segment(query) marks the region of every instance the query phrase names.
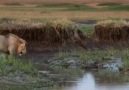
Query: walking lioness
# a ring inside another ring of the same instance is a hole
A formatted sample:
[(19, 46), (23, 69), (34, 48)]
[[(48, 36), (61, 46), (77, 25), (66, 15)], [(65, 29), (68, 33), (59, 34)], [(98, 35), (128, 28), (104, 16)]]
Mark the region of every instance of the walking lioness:
[(20, 56), (26, 53), (26, 41), (13, 34), (9, 34), (4, 36), (2, 35), (0, 35), (0, 51), (4, 52), (8, 58), (11, 57), (13, 57), (15, 55), (19, 55)]

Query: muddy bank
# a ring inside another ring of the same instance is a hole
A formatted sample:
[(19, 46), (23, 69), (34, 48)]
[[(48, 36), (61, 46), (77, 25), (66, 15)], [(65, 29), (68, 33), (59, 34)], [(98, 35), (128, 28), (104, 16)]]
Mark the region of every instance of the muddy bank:
[[(63, 47), (61, 46), (50, 47), (40, 44), (40, 45), (38, 44), (28, 45), (27, 48), (28, 53), (25, 55), (21, 57), (23, 61), (29, 61), (33, 62), (36, 67), (40, 70), (46, 70), (44, 71), (51, 70), (51, 69), (47, 67), (54, 66), (56, 66), (70, 68), (68, 67), (72, 68), (91, 69), (89, 68), (97, 69), (101, 69), (102, 67), (109, 68), (116, 68), (112, 66), (112, 63), (119, 61), (117, 62), (123, 63), (124, 60), (123, 59), (127, 57), (128, 57), (126, 53), (128, 53), (128, 48), (126, 51), (126, 47), (121, 47), (121, 45), (118, 46), (118, 44), (113, 44), (108, 45), (107, 43), (100, 44), (102, 43), (96, 44), (88, 43), (87, 46), (88, 48), (86, 49), (82, 48), (75, 44), (71, 43), (69, 43), (69, 44)], [(65, 53), (67, 54), (70, 53), (72, 54), (68, 56), (66, 55), (63, 56)], [(72, 55), (73, 52), (74, 54), (74, 51), (77, 51), (77, 53), (75, 52), (75, 55)], [(63, 54), (61, 58), (60, 58), (59, 54)], [(111, 46), (115, 49), (110, 49), (110, 47)], [(116, 55), (114, 57), (112, 54), (112, 53)], [(111, 64), (111, 65), (105, 65), (109, 63)], [(86, 58), (84, 57), (89, 57), (89, 59)], [(88, 54), (84, 52), (89, 52)], [(79, 55), (82, 53), (82, 56)], [(98, 56), (99, 54), (100, 56), (100, 57)], [(90, 58), (94, 57), (93, 58), (93, 59)], [(108, 50), (107, 52), (105, 51)], [(117, 53), (120, 52), (122, 53)], [(100, 55), (103, 54), (105, 55)], [(88, 55), (90, 56), (85, 56)], [(46, 66), (44, 65), (47, 64)], [(122, 55), (124, 56), (121, 56)]]
[(5, 90), (15, 90), (20, 89), (20, 90), (24, 89), (25, 90), (37, 88), (46, 87), (50, 87), (56, 84), (52, 82), (54, 81), (52, 80), (51, 80), (48, 78), (43, 76), (41, 77), (34, 77), (27, 75), (23, 74), (25, 75), (20, 74), (20, 75), (15, 76), (17, 75), (7, 76), (0, 77), (0, 89)]
[[(60, 52), (70, 52), (75, 50), (76, 49), (81, 50), (85, 50), (83, 47), (79, 46), (77, 45), (79, 44), (74, 44), (70, 42), (67, 43), (67, 44), (63, 46), (59, 44), (52, 44), (54, 45), (39, 43), (28, 43), (27, 46), (27, 54), (26, 54), (21, 57), (18, 58), (22, 58), (24, 60), (30, 60), (36, 62), (36, 61), (41, 62), (39, 61), (43, 62), (42, 61), (51, 59), (56, 55), (54, 54), (58, 54)], [(87, 47), (90, 49), (92, 46), (89, 42), (89, 45)], [(89, 39), (88, 41), (90, 41)], [(85, 41), (84, 43), (86, 43)]]

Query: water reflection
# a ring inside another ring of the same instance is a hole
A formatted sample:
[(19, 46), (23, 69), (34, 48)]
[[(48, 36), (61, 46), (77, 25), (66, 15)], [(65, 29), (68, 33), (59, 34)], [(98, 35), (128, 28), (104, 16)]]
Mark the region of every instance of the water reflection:
[(88, 74), (86, 75), (82, 78), (83, 79), (78, 80), (77, 85), (76, 85), (72, 88), (70, 89), (73, 90), (87, 90), (85, 89), (90, 90), (95, 90), (95, 81), (93, 76), (91, 75), (93, 74)]
[(72, 87), (67, 87), (63, 89), (60, 90), (129, 90), (129, 84), (122, 85), (118, 84), (120, 85), (114, 84), (101, 84), (103, 83), (100, 84), (95, 82), (95, 80), (94, 76), (90, 73), (89, 73), (85, 75), (84, 76), (84, 77), (78, 80), (75, 84), (76, 85), (70, 86)]

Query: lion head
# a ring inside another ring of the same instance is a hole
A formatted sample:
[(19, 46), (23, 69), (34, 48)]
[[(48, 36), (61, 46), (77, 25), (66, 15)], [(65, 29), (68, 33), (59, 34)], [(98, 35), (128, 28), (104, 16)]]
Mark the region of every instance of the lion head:
[(21, 56), (22, 55), (27, 53), (26, 48), (26, 41), (22, 39), (19, 38), (19, 40), (18, 38), (19, 42), (17, 48), (17, 54)]
[(10, 34), (6, 35), (8, 47), (8, 50), (11, 56), (15, 54), (19, 55), (20, 56), (26, 53), (27, 53), (26, 48), (26, 41), (19, 37), (13, 34)]

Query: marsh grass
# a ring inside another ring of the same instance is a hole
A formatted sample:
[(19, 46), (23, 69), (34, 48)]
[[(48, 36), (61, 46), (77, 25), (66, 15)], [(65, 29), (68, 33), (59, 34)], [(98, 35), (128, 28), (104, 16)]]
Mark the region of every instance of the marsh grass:
[[(37, 89), (42, 88), (44, 90), (49, 90), (44, 88), (53, 87), (53, 85), (56, 85), (56, 81), (55, 83), (51, 80), (46, 80), (48, 81), (34, 83), (27, 83), (23, 85), (24, 84), (11, 84), (4, 82), (6, 83), (2, 82), (4, 83), (0, 83), (0, 90), (34, 90), (32, 89), (39, 90)], [(32, 79), (32, 81), (33, 81), (33, 80)]]
[(38, 75), (38, 71), (37, 70), (31, 62), (27, 62), (29, 63), (23, 61), (19, 59), (10, 59), (8, 60), (2, 57), (0, 57), (0, 74), (1, 76), (5, 76), (11, 74), (17, 73), (18, 75), (21, 71), (23, 74), (36, 75)]
[(75, 58), (73, 57), (78, 57), (80, 58), (80, 62), (82, 62), (82, 66), (88, 61), (93, 60), (101, 63), (106, 62), (108, 62), (106, 61), (112, 58), (121, 58), (123, 63), (124, 69), (128, 69), (129, 67), (129, 51), (128, 47), (127, 49), (117, 50), (119, 49), (109, 48), (104, 50), (96, 49), (95, 49), (91, 51), (91, 50), (89, 51), (75, 50), (71, 52), (60, 52), (59, 54), (55, 55), (55, 59), (58, 60), (65, 60), (63, 59), (71, 57)]

